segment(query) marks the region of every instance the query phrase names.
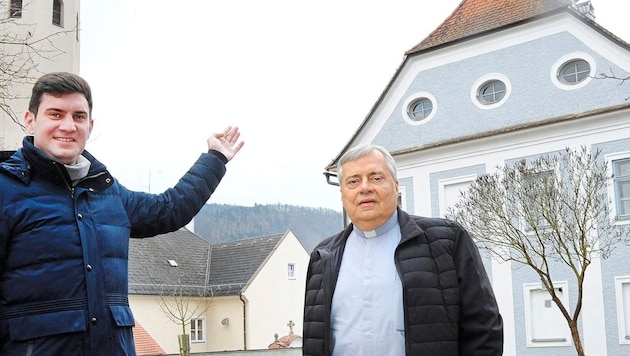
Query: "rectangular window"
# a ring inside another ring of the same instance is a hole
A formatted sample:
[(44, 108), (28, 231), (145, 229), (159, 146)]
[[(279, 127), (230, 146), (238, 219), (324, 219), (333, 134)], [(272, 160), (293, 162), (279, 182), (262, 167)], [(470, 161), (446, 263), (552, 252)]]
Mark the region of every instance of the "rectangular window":
[(614, 201), (615, 200), (616, 213), (617, 219), (630, 219), (630, 158), (629, 158), (612, 161), (613, 169)]
[(407, 209), (407, 203), (406, 205), (407, 200), (406, 191), (406, 187), (403, 187), (399, 186), (398, 199), (398, 207), (402, 208), (401, 209), (406, 211)]
[(467, 191), (469, 186), (474, 182), (477, 177), (476, 175), (469, 175), (455, 178), (443, 179), (438, 181), (439, 197), (439, 206), (440, 216), (444, 217), (446, 214), (449, 208), (453, 207), (460, 199), (463, 192)]
[[(548, 291), (542, 287), (540, 283), (524, 284), (525, 310), (527, 347), (571, 346), (571, 337), (567, 322), (557, 305), (553, 301)], [(565, 307), (569, 308), (568, 299), (568, 282), (554, 283), (555, 291)]]
[(10, 2), (9, 15), (10, 18), (21, 18), (22, 14), (22, 0), (11, 0)]
[(288, 279), (292, 280), (296, 279), (296, 264), (294, 263), (288, 263), (288, 275), (287, 273)]
[(630, 276), (626, 276), (624, 277), (615, 277), (616, 298), (619, 333), (619, 344), (630, 344)]
[(190, 326), (191, 326), (190, 330), (191, 342), (195, 342), (197, 343), (201, 342), (205, 342), (205, 319), (201, 318), (197, 319), (191, 319)]
[(530, 203), (528, 207), (529, 213), (525, 214), (526, 218), (532, 220), (524, 222), (526, 230), (542, 229), (549, 228), (550, 224), (545, 215), (551, 216), (553, 214), (550, 204), (550, 199), (546, 198), (555, 191), (555, 172), (551, 170), (535, 172), (528, 173), (523, 182), (523, 188), (526, 195), (526, 200)]

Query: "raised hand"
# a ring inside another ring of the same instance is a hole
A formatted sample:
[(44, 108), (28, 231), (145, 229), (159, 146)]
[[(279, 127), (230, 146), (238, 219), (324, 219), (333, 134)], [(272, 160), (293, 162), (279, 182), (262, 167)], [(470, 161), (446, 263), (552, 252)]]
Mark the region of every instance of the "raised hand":
[(244, 144), (244, 141), (239, 141), (240, 135), (238, 127), (227, 126), (222, 132), (216, 133), (211, 136), (207, 139), (208, 149), (212, 149), (217, 151), (223, 154), (227, 159), (229, 161), (238, 153)]

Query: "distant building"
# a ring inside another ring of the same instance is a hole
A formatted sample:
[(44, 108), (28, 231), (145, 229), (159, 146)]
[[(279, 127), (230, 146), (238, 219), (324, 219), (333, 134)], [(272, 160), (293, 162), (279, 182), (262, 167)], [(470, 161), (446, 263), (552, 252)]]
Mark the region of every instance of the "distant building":
[[(397, 161), (401, 206), (413, 214), (440, 217), (459, 199), (459, 193), (480, 175), (496, 172), (496, 168), (521, 159), (530, 159), (585, 145), (591, 150), (600, 150), (611, 171), (617, 172), (607, 193), (617, 226), (630, 225), (630, 82), (594, 78), (603, 72), (623, 78), (630, 77), (630, 45), (595, 21), (597, 1), (543, 0), (463, 0), (431, 34), (406, 52), (402, 63), (364, 120), (337, 156), (326, 168), (333, 176), (340, 156), (351, 147), (365, 143), (379, 144), (390, 150)], [(505, 355), (575, 355), (572, 338), (566, 322), (533, 271), (525, 267), (495, 261), (488, 258), (484, 262), (491, 278), (505, 324)], [(593, 260), (585, 281), (583, 306), (579, 327), (586, 355), (630, 355), (630, 248), (622, 246), (611, 258)], [(573, 309), (578, 291), (570, 271), (555, 269), (558, 293)], [(420, 16), (431, 16), (429, 10)]]
[[(79, 74), (79, 16), (80, 0), (0, 0), (0, 15), (3, 19), (0, 46), (0, 60), (3, 70), (0, 88), (2, 94), (0, 98), (0, 150), (13, 150), (21, 146), (22, 139), (26, 134), (20, 125), (13, 120), (12, 116), (22, 124), (32, 86), (36, 79), (44, 73), (55, 71), (65, 71)], [(20, 44), (10, 43), (30, 43), (30, 49)]]
[(293, 332), (293, 328), (296, 324), (291, 320), (286, 324), (289, 328), (289, 334), (278, 338), (278, 333), (274, 334), (274, 342), (270, 344), (268, 348), (271, 349), (300, 348), (301, 348), (303, 344), (302, 337), (298, 335)]
[(276, 332), (286, 329), (288, 321), (297, 333), (301, 333), (306, 271), (309, 257), (304, 247), (290, 229), (285, 234), (247, 239), (226, 243), (211, 244), (186, 229), (181, 229), (175, 232), (145, 239), (131, 239), (129, 263), (129, 301), (136, 320), (168, 355), (179, 351), (178, 335), (182, 333), (181, 326), (168, 319), (164, 310), (160, 306), (161, 298), (171, 304), (176, 303), (191, 310), (198, 307), (198, 313), (186, 326), (186, 333), (191, 336), (191, 352), (201, 352), (267, 349)]

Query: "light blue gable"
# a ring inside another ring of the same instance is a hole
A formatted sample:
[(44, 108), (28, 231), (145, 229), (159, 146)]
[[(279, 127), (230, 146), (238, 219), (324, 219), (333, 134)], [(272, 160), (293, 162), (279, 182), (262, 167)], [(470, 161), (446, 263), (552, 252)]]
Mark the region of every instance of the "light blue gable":
[[(630, 74), (586, 45), (567, 31), (545, 37), (429, 69), (418, 73), (373, 141), (394, 151), (417, 147), (493, 131), (500, 131), (507, 127), (534, 123), (541, 120), (584, 112), (625, 103), (630, 94), (630, 89), (611, 79), (593, 79), (583, 88), (572, 90), (563, 90), (554, 85), (551, 79), (552, 67), (563, 57), (572, 53), (580, 52), (592, 57), (595, 63), (595, 75), (612, 71), (618, 76), (624, 77)], [(482, 77), (496, 72), (506, 77), (511, 84), (511, 95), (502, 106), (487, 110), (478, 108), (471, 100), (471, 94), (477, 81)], [(427, 92), (435, 97), (434, 116), (424, 124), (411, 125), (402, 118), (406, 100), (418, 92)]]

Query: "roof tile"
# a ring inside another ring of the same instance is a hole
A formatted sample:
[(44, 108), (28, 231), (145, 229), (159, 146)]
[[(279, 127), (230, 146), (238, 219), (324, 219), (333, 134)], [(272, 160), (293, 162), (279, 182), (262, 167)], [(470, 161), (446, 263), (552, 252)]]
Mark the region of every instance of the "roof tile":
[(559, 9), (572, 7), (572, 0), (567, 0), (463, 0), (448, 18), (421, 42), (405, 53), (408, 55), (468, 37), (534, 17)]

